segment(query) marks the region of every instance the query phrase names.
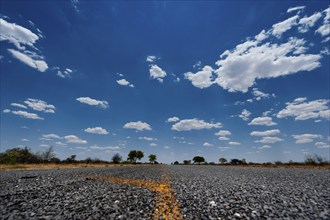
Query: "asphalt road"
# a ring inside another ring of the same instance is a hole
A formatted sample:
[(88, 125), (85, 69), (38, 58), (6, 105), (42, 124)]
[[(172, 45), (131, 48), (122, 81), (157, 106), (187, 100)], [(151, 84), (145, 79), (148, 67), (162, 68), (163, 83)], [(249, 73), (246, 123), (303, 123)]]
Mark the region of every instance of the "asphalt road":
[(203, 166), (157, 165), (153, 166), (143, 166), (96, 168), (89, 168), (31, 171), (0, 171), (0, 219), (125, 219), (330, 219), (330, 171), (314, 169), (284, 169), (262, 168)]

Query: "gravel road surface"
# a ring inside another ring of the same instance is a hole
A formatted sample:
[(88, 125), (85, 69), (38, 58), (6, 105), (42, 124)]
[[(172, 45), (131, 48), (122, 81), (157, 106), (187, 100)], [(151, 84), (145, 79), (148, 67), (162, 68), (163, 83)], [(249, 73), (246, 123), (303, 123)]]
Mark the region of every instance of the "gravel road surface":
[(101, 168), (87, 168), (29, 171), (0, 171), (0, 219), (127, 219), (272, 219), (330, 219), (330, 171), (314, 169), (283, 169), (239, 167), (162, 165), (155, 166), (129, 166)]

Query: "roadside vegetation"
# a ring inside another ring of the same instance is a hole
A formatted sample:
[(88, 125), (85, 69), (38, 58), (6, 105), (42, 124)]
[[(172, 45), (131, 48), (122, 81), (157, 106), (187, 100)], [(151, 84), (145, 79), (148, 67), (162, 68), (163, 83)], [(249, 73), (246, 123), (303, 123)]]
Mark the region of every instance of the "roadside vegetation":
[[(32, 152), (30, 148), (25, 147), (23, 148), (15, 148), (9, 149), (4, 152), (0, 153), (0, 169), (23, 169), (29, 167), (33, 168), (36, 166), (26, 166), (30, 164), (40, 165), (35, 168), (49, 167), (51, 168), (74, 167), (90, 167), (101, 166), (133, 164), (143, 164), (139, 161), (145, 156), (143, 151), (138, 150), (130, 150), (125, 161), (119, 153), (116, 153), (111, 157), (109, 161), (88, 157), (82, 160), (77, 160), (76, 155), (71, 155), (65, 159), (62, 160), (58, 158), (54, 152), (53, 147), (50, 147), (41, 152)], [(244, 159), (236, 159), (238, 158), (229, 159), (222, 157), (219, 158), (217, 163), (215, 162), (207, 162), (203, 156), (198, 155), (192, 158), (192, 160), (183, 160), (183, 162), (176, 161), (170, 164), (177, 165), (200, 165), (239, 166), (268, 167), (291, 167), (314, 168), (325, 168), (330, 169), (330, 161), (318, 155), (306, 155), (304, 162), (296, 162), (291, 160), (287, 162), (278, 161), (263, 163), (248, 162)], [(158, 164), (157, 159), (157, 155), (151, 153), (148, 157), (149, 163), (142, 163), (145, 164)], [(53, 166), (49, 165), (53, 163)]]

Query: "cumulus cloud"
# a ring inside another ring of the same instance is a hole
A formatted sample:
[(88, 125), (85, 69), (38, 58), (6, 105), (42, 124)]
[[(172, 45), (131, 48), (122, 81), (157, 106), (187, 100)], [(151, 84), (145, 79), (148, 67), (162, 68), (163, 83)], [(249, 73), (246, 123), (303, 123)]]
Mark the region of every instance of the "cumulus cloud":
[(94, 106), (97, 106), (104, 109), (109, 108), (108, 102), (106, 101), (99, 100), (93, 99), (89, 97), (80, 97), (76, 99), (78, 101), (82, 103)]
[(295, 6), (297, 7), (292, 7), (287, 10), (287, 14), (288, 13), (296, 11), (300, 11), (304, 9), (306, 7), (304, 6)]
[(323, 25), (320, 26), (316, 31), (316, 33), (318, 33), (323, 37), (324, 37), (330, 34), (330, 7), (326, 9), (321, 13), (325, 14), (324, 20), (323, 21)]
[(160, 82), (162, 83), (163, 82), (163, 78), (168, 74), (158, 66), (156, 65), (151, 65), (149, 70), (150, 76), (152, 79), (156, 79)]
[(61, 71), (58, 67), (54, 68), (57, 69), (57, 76), (59, 76), (61, 78), (71, 78), (71, 75), (73, 72), (74, 71), (68, 68), (65, 69)]
[(200, 120), (195, 118), (193, 119), (187, 119), (181, 120), (173, 125), (171, 129), (173, 130), (180, 131), (201, 130), (204, 129), (221, 128), (221, 123), (210, 123), (203, 121), (205, 120)]
[(280, 130), (278, 129), (272, 129), (274, 130), (259, 131), (254, 131), (249, 134), (252, 136), (272, 136), (280, 134)]
[(55, 113), (55, 109), (56, 109), (54, 105), (48, 104), (44, 101), (36, 99), (28, 98), (24, 103), (29, 107), (33, 109), (33, 110), (40, 111), (47, 113)]
[(316, 119), (319, 118), (329, 120), (330, 120), (330, 110), (329, 106), (330, 100), (321, 99), (312, 101), (307, 101), (307, 99), (305, 98), (298, 98), (291, 102), (287, 102), (286, 105), (285, 109), (281, 110), (277, 115), (277, 118), (295, 117), (295, 120), (298, 120)]
[(139, 137), (140, 140), (153, 141), (157, 140), (157, 138), (147, 137)]
[(153, 55), (149, 55), (148, 57), (147, 55), (146, 61), (152, 63), (161, 58), (158, 57)]
[(260, 140), (255, 141), (256, 143), (271, 144), (282, 141), (284, 140), (278, 137), (270, 137), (266, 136), (268, 137), (262, 137), (262, 139)]
[(236, 142), (228, 142), (229, 145), (240, 145), (242, 143)]
[(180, 120), (178, 117), (170, 117), (172, 118), (168, 118), (166, 122), (176, 122)]
[(85, 140), (83, 140), (78, 137), (74, 135), (66, 135), (68, 136), (64, 136), (64, 140), (65, 139), (67, 143), (80, 144), (87, 144), (87, 141)]
[(92, 128), (87, 128), (83, 131), (90, 133), (96, 134), (100, 134), (105, 135), (109, 133), (107, 130), (101, 127), (96, 127)]
[(157, 146), (157, 144), (155, 143), (150, 143), (150, 146), (155, 147), (153, 146)]
[(320, 12), (318, 12), (308, 17), (306, 16), (300, 19), (299, 24), (301, 25), (298, 27), (298, 31), (301, 33), (304, 33), (308, 31), (309, 31), (309, 29), (315, 25), (315, 24), (321, 17), (322, 16)]
[[(19, 60), (29, 66), (41, 72), (45, 72), (48, 68), (48, 66), (44, 59), (41, 55), (36, 54), (40, 52), (34, 45), (36, 42), (42, 35), (40, 31), (39, 36), (28, 29), (17, 24), (8, 22), (2, 18), (0, 18), (1, 33), (0, 34), (0, 41), (8, 41), (16, 46), (17, 50), (13, 49), (7, 49), (10, 54), (15, 58)], [(28, 46), (32, 51), (26, 49)]]
[(97, 145), (94, 145), (90, 146), (91, 151), (92, 150), (105, 151), (106, 153), (119, 152), (120, 148), (119, 146), (108, 146), (102, 147)]
[(272, 147), (268, 145), (264, 145), (258, 148), (258, 149), (262, 150), (263, 149), (267, 149), (272, 148)]
[(241, 118), (245, 121), (248, 121), (249, 119), (249, 117), (251, 114), (252, 113), (247, 110), (245, 109), (244, 108), (239, 116)]
[(298, 24), (297, 21), (299, 17), (300, 16), (296, 15), (294, 16), (289, 18), (281, 22), (277, 23), (272, 26), (273, 30), (272, 29), (272, 34), (278, 37), (282, 37), (280, 36), (285, 32), (289, 30), (294, 26)]
[(248, 125), (257, 125), (272, 126), (277, 125), (277, 123), (273, 122), (271, 117), (256, 117), (258, 118), (254, 118)]
[(125, 124), (123, 128), (130, 129), (134, 129), (138, 131), (148, 130), (152, 130), (151, 126), (148, 123), (140, 121), (136, 121), (138, 122), (130, 122)]
[(206, 142), (202, 145), (205, 147), (210, 147), (214, 146), (214, 145), (207, 142)]
[(130, 83), (130, 82), (125, 79), (121, 79), (116, 81), (119, 85), (124, 86), (128, 86), (133, 88), (134, 86), (134, 85)]
[(309, 143), (314, 141), (314, 139), (318, 139), (323, 137), (322, 136), (317, 134), (303, 134), (299, 135), (292, 135), (293, 138), (296, 139), (295, 143), (298, 144), (302, 144)]
[(330, 145), (324, 142), (316, 142), (315, 145), (317, 148), (322, 148), (320, 149), (325, 148), (330, 148)]
[(8, 41), (13, 44), (19, 49), (25, 49), (24, 45), (27, 45), (33, 47), (33, 44), (39, 39), (38, 35), (34, 34), (33, 32), (26, 28), (21, 26), (14, 23), (10, 23), (5, 20), (1, 18), (0, 19), (0, 24), (1, 28), (0, 37), (0, 41)]
[(40, 117), (36, 114), (34, 113), (30, 113), (25, 111), (21, 111), (21, 110), (19, 111), (11, 111), (12, 114), (18, 115), (24, 118), (33, 119), (40, 120), (44, 120), (44, 118)]
[(48, 67), (47, 63), (43, 60), (37, 60), (30, 56), (26, 54), (16, 50), (12, 49), (8, 49), (8, 50), (12, 55), (14, 57), (22, 62), (35, 69), (36, 69), (41, 72), (45, 72), (48, 68)]
[(12, 103), (9, 105), (21, 108), (27, 109), (27, 107), (25, 105), (17, 103)]
[(231, 132), (227, 130), (221, 130), (218, 132), (214, 134), (217, 136), (221, 136), (222, 137), (226, 136), (231, 135)]
[(55, 134), (43, 134), (41, 138), (39, 139), (44, 140), (48, 140), (57, 139), (61, 139), (61, 137), (59, 135)]
[(267, 99), (271, 97), (271, 96), (274, 97), (275, 97), (275, 94), (274, 93), (271, 95), (267, 93), (265, 93), (261, 91), (257, 88), (253, 88), (252, 91), (253, 96), (254, 94), (254, 99), (258, 101), (260, 101), (262, 99)]
[(235, 50), (224, 52), (221, 56), (222, 59), (217, 61), (216, 63), (219, 67), (215, 72), (219, 75), (215, 81), (223, 88), (231, 92), (239, 91), (243, 92), (247, 92), (249, 87), (255, 84), (256, 79), (261, 79), (274, 78), (295, 73), (302, 71), (310, 71), (320, 66), (321, 65), (319, 61), (322, 56), (318, 54), (297, 54), (295, 57), (292, 53), (299, 51), (301, 52), (305, 50), (305, 40), (296, 38), (290, 38), (288, 42), (280, 44), (265, 43), (263, 44), (255, 40), (251, 40), (236, 46)]
[[(295, 27), (301, 32), (306, 32), (315, 25), (320, 16), (320, 12), (307, 17), (300, 18), (298, 14), (275, 24), (269, 30), (263, 30), (258, 34), (253, 37), (249, 37), (244, 42), (239, 44), (231, 50), (227, 50), (220, 55), (220, 59), (215, 64), (219, 67), (213, 71), (201, 71), (196, 74), (191, 73), (186, 74), (186, 78), (194, 83), (193, 85), (200, 88), (206, 88), (216, 83), (224, 89), (230, 92), (237, 92), (235, 91), (245, 92), (260, 79), (269, 79), (297, 73), (304, 71), (311, 71), (321, 66), (320, 60), (322, 55), (307, 52), (312, 45), (305, 40), (294, 37), (282, 38), (284, 33)], [(330, 30), (327, 26), (330, 23), (326, 19), (323, 26), (319, 28), (318, 32), (325, 36)], [(295, 10), (288, 10), (290, 12)]]
[(4, 109), (3, 112), (6, 113), (10, 113), (12, 111), (8, 109)]
[(202, 70), (195, 73), (189, 72), (188, 72), (184, 74), (185, 78), (192, 82), (193, 86), (194, 86), (201, 89), (210, 87), (211, 85), (215, 83), (213, 78), (214, 78), (212, 74), (213, 74), (214, 71), (212, 67), (210, 66), (204, 66)]

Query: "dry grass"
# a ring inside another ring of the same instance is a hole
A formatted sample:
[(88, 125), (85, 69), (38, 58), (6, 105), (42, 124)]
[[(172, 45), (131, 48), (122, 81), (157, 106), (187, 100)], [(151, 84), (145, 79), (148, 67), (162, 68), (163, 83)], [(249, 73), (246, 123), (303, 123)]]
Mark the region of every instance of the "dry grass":
[(123, 166), (130, 166), (130, 164), (124, 164), (126, 165), (120, 164), (74, 164), (22, 164), (8, 165), (0, 164), (0, 171), (15, 170), (37, 170), (54, 169), (58, 169), (77, 168), (85, 168), (104, 167)]

